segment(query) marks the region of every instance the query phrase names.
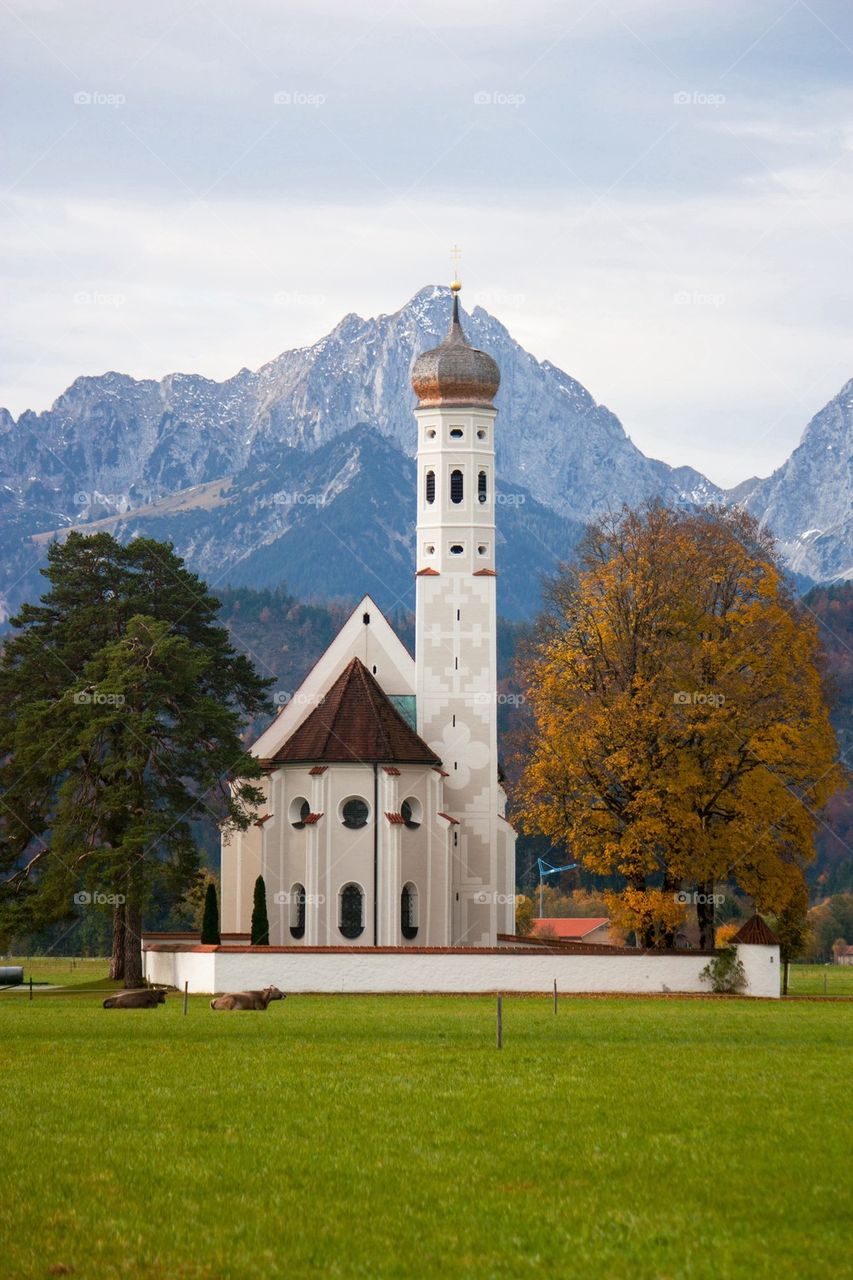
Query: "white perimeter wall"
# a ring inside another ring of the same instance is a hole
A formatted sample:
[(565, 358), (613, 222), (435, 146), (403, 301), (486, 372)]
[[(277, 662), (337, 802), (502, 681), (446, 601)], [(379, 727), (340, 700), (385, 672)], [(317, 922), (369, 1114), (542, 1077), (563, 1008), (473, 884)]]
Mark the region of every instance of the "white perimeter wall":
[[(550, 992), (556, 979), (562, 993), (660, 994), (708, 992), (711, 986), (698, 975), (708, 962), (708, 956), (681, 955), (575, 955), (504, 951), (423, 953), (413, 951), (375, 952), (363, 948), (346, 951), (299, 952), (149, 950), (144, 954), (147, 981), (182, 988), (187, 981), (191, 992), (237, 991), (275, 985), (289, 993), (423, 993)], [(766, 946), (737, 947), (748, 977), (747, 996), (779, 998), (779, 948)]]

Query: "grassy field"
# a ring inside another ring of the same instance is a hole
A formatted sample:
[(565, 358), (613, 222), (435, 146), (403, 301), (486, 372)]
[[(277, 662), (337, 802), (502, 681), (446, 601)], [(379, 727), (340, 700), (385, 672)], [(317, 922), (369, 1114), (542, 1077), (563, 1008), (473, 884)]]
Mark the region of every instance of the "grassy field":
[(540, 1276), (770, 1278), (849, 1275), (848, 1074), (853, 1006), (829, 1001), (778, 1003), (720, 999), (563, 999), (556, 1018), (547, 999), (508, 999), (504, 1004), (505, 1048), (494, 1048), (494, 1002), (489, 998), (293, 997), (261, 1014), (213, 1014), (202, 997), (192, 997), (186, 1019), (177, 996), (153, 1011), (104, 1012), (97, 996), (83, 992), (0, 995), (0, 1064), (6, 1097), (0, 1115), (4, 1194), (0, 1198), (0, 1276), (9, 1277), (264, 1278), (279, 1276), (464, 1277)]
[(789, 995), (826, 996), (830, 998), (842, 997), (853, 998), (853, 966), (806, 964), (791, 964), (789, 974)]

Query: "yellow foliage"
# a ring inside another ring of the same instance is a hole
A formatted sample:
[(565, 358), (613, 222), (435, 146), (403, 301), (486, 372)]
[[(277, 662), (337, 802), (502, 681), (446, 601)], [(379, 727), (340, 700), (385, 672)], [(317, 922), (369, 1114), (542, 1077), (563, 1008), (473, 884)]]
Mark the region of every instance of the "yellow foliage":
[(658, 889), (638, 889), (629, 887), (621, 893), (609, 892), (605, 895), (612, 922), (616, 930), (625, 936), (632, 931), (648, 945), (665, 946), (668, 938), (675, 934), (685, 919), (685, 905), (673, 893)]
[[(551, 606), (522, 674), (534, 727), (515, 809), (525, 830), (547, 836), (597, 874), (621, 873), (641, 896), (651, 876), (666, 886), (732, 880), (764, 911), (780, 911), (802, 894), (803, 868), (812, 856), (817, 812), (839, 785), (835, 743), (818, 668), (819, 646), (814, 620), (789, 597), (767, 537), (744, 512), (676, 512), (655, 506), (641, 513), (629, 511), (590, 530), (576, 571), (567, 571), (554, 583)], [(624, 898), (656, 937), (672, 921), (668, 888), (661, 899)]]
[(534, 909), (532, 900), (524, 895), (516, 895), (515, 927), (517, 936), (527, 936), (533, 931)]
[(719, 949), (727, 945), (739, 930), (740, 926), (738, 923), (728, 923), (718, 927), (715, 932), (715, 946)]

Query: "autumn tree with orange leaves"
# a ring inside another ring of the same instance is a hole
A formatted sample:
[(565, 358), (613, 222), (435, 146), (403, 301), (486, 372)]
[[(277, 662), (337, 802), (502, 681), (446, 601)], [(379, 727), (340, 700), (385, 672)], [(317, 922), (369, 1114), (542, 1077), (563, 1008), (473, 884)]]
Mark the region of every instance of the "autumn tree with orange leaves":
[(701, 946), (714, 946), (714, 888), (718, 881), (735, 882), (764, 911), (780, 912), (805, 900), (804, 867), (812, 856), (817, 813), (841, 783), (820, 672), (818, 639), (813, 619), (791, 598), (775, 558), (771, 538), (744, 512), (717, 509), (691, 513), (653, 506), (607, 519), (590, 529), (573, 568), (564, 570), (551, 585), (548, 608), (520, 670), (532, 716), (532, 731), (515, 807), (524, 828), (566, 846), (590, 872), (624, 875), (626, 888), (611, 905), (622, 926), (631, 923), (642, 945), (672, 946), (689, 901), (697, 902)]

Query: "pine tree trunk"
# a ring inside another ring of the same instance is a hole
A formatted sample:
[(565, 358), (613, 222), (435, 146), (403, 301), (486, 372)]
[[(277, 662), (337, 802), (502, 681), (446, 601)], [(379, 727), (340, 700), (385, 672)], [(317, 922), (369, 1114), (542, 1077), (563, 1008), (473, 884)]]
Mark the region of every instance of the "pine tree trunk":
[(141, 913), (137, 907), (128, 902), (125, 911), (125, 950), (124, 985), (127, 990), (144, 986), (142, 962), (141, 939)]
[(715, 883), (713, 879), (699, 883), (697, 887), (698, 893), (696, 906), (699, 929), (699, 950), (713, 950), (715, 945), (715, 910), (714, 897)]
[(125, 907), (122, 902), (114, 906), (113, 915), (112, 948), (109, 972), (109, 978), (115, 980), (124, 978), (125, 968)]

